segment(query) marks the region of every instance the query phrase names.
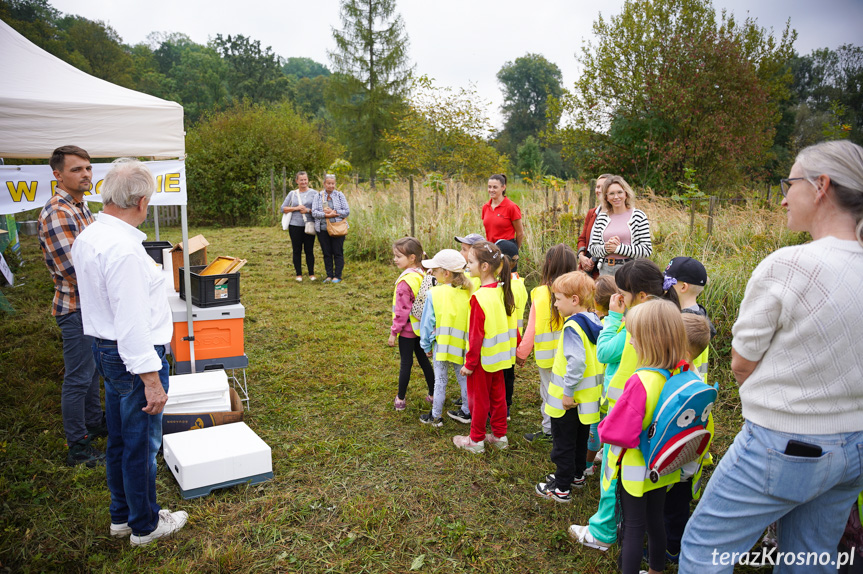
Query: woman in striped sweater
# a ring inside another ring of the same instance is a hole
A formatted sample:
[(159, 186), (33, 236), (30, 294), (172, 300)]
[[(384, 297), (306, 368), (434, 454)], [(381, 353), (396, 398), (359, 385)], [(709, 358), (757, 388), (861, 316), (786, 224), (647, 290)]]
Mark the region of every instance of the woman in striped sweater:
[(633, 207), (634, 193), (622, 176), (611, 176), (604, 181), (602, 191), (603, 210), (597, 217), (591, 232), (588, 250), (593, 257), (597, 258), (601, 275), (614, 275), (621, 265), (633, 259), (649, 257), (652, 253), (649, 222), (645, 213)]

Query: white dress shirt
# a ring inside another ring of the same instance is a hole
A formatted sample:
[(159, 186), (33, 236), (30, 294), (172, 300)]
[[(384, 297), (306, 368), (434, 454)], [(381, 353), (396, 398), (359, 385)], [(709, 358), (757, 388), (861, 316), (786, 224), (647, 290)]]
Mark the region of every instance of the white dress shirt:
[(169, 344), (172, 335), (173, 326), (167, 291), (167, 281), (143, 248), (142, 242), (147, 235), (121, 220), (102, 212), (77, 238), (72, 247), (72, 256), (75, 263), (82, 315), (83, 329), (86, 335), (117, 342), (119, 353), (128, 371), (133, 374), (160, 371), (162, 364), (153, 346)]

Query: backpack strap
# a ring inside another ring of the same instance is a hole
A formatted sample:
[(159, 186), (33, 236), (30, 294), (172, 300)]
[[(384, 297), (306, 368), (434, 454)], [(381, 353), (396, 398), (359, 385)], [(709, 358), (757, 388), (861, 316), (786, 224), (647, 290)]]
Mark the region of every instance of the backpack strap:
[(656, 372), (663, 375), (667, 381), (671, 377), (671, 373), (667, 370), (662, 368), (646, 367), (641, 367), (636, 369), (636, 372), (643, 370), (651, 371)]

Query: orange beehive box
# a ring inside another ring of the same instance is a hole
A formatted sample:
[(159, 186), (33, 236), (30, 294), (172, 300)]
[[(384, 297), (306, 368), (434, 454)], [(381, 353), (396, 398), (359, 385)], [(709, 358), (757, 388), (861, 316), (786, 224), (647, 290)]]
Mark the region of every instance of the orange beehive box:
[[(235, 357), (244, 355), (244, 328), (243, 323), (245, 310), (242, 304), (208, 308), (192, 307), (193, 326), (195, 341), (195, 360), (199, 360)], [(174, 296), (171, 301), (174, 327), (171, 343), (171, 349), (175, 361), (186, 362), (191, 360), (189, 342), (184, 340), (188, 333), (185, 302)]]

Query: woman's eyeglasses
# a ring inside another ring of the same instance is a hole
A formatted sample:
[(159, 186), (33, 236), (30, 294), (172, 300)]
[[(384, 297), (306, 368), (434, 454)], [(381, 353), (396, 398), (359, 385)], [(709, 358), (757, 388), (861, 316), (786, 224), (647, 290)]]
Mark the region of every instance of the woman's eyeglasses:
[(802, 177), (798, 177), (796, 178), (786, 178), (780, 180), (780, 189), (783, 197), (787, 197), (787, 194), (793, 182), (806, 179)]

